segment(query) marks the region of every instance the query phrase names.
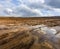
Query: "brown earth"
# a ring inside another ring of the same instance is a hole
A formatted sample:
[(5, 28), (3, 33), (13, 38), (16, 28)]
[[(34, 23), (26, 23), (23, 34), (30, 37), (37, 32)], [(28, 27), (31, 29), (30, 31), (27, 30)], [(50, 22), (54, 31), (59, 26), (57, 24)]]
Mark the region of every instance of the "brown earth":
[(37, 17), (33, 18), (35, 17), (31, 18), (23, 18), (17, 17), (19, 18), (13, 17), (3, 17), (5, 18), (1, 17), (0, 18), (0, 24), (21, 24), (25, 25), (23, 24), (32, 25), (37, 25), (44, 24), (50, 26), (58, 26), (56, 25), (60, 26), (60, 17), (55, 17), (57, 18), (53, 17), (48, 17), (44, 18), (46, 17), (38, 18), (39, 17), (35, 18)]
[[(52, 26), (50, 27), (55, 26), (60, 26), (60, 19), (58, 18), (0, 18), (0, 49), (60, 49), (60, 39), (58, 39), (58, 43), (56, 40), (56, 43), (51, 40), (48, 40), (50, 39), (45, 36), (47, 35), (44, 35), (44, 31), (43, 33), (39, 28), (35, 29), (34, 27), (34, 29), (30, 28), (31, 24), (33, 26), (37, 25), (44, 24), (48, 26)], [(37, 29), (38, 29), (38, 30), (37, 31)]]

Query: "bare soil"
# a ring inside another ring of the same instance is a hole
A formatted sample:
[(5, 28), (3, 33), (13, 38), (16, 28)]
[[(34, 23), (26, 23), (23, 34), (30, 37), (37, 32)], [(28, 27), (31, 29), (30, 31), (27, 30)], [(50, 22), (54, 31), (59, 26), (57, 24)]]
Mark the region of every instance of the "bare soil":
[[(53, 39), (53, 38), (51, 38), (48, 36), (49, 38), (48, 39), (46, 35), (44, 35), (44, 32), (43, 32), (38, 28), (37, 29), (34, 28), (34, 29), (30, 28), (30, 26), (40, 25), (43, 24), (49, 26), (49, 27), (60, 26), (60, 18), (58, 17), (56, 18), (55, 17), (53, 18), (51, 17), (51, 18), (13, 18), (13, 17), (6, 17), (4, 18), (2, 17), (0, 18), (0, 49), (60, 49), (60, 39), (56, 39), (57, 41), (53, 41), (49, 39)], [(37, 29), (39, 29), (37, 30)], [(55, 38), (54, 39), (55, 39)]]

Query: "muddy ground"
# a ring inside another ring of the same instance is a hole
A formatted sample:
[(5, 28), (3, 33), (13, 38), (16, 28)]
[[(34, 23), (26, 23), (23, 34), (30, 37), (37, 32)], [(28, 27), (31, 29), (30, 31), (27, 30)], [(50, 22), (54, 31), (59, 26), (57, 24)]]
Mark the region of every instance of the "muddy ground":
[(9, 17), (11, 18), (0, 18), (0, 49), (60, 49), (60, 18), (13, 18)]

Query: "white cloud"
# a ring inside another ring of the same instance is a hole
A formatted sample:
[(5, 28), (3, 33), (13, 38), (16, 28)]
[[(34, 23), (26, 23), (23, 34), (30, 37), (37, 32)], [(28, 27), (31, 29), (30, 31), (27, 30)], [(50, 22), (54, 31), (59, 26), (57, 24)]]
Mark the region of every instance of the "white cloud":
[(10, 15), (11, 13), (12, 15), (13, 10), (9, 8), (6, 8), (5, 12)]
[(60, 8), (60, 0), (45, 0), (45, 4), (48, 4), (46, 5), (51, 6), (55, 8)]
[[(37, 15), (35, 16), (39, 15), (40, 15), (40, 14), (39, 10), (36, 9), (32, 9), (26, 5), (22, 4), (20, 6), (13, 10), (16, 12), (14, 13), (18, 15), (19, 14), (23, 16), (34, 16)], [(18, 9), (18, 10), (17, 11), (17, 9)]]
[[(57, 8), (53, 8), (51, 5), (46, 5), (49, 4), (52, 0), (49, 0), (49, 1), (48, 0), (17, 0), (18, 1), (17, 3), (19, 3), (19, 5), (15, 5), (15, 3), (12, 3), (12, 0), (5, 0), (3, 1), (1, 0), (0, 5), (1, 8), (0, 8), (1, 11), (0, 11), (0, 16), (2, 13), (7, 15), (20, 15), (20, 16), (54, 16), (54, 15), (57, 15), (57, 16), (60, 15), (60, 12), (59, 12), (60, 11), (60, 8), (58, 9)], [(56, 1), (56, 0), (55, 0)], [(58, 0), (57, 1), (58, 1)], [(2, 10), (1, 9), (2, 9)]]
[(34, 3), (39, 3), (37, 2), (44, 3), (44, 0), (29, 0), (29, 2)]
[(24, 0), (17, 0), (22, 3), (28, 3), (26, 2), (31, 3), (39, 3), (37, 2), (43, 3), (46, 1), (44, 0), (26, 0), (28, 1)]
[(2, 7), (1, 3), (0, 6), (1, 7)]

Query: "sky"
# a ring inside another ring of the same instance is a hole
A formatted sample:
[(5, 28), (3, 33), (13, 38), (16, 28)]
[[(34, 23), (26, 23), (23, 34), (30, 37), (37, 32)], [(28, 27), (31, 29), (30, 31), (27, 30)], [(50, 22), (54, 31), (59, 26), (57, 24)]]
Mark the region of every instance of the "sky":
[(0, 16), (12, 16), (25, 17), (42, 17), (45, 16), (43, 17), (49, 16), (47, 17), (52, 16), (60, 16), (60, 0), (0, 0)]

